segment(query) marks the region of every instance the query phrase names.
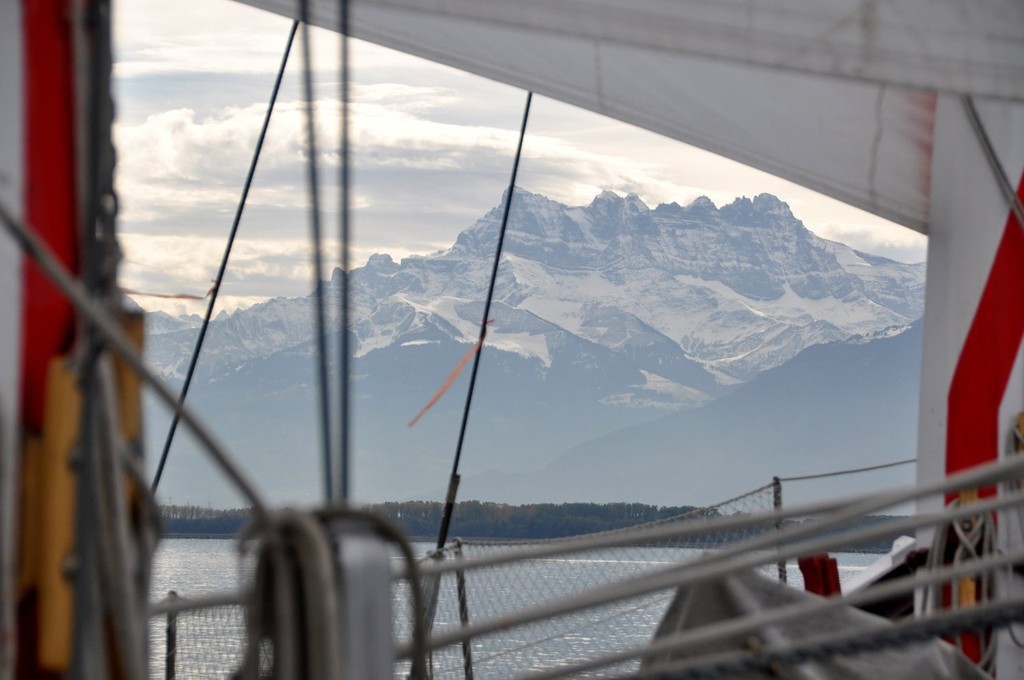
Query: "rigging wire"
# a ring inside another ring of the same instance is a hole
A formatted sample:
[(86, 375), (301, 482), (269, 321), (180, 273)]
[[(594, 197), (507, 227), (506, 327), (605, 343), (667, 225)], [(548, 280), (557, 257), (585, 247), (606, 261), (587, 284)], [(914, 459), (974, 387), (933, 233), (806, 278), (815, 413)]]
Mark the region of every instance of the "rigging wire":
[(341, 272), (339, 339), (339, 399), (340, 414), (339, 431), (339, 463), (337, 495), (342, 502), (348, 501), (350, 490), (351, 409), (351, 397), (350, 312), (351, 307), (350, 288), (350, 138), (350, 85), (349, 0), (340, 0), (340, 126), (340, 182), (339, 231)]
[[(179, 407), (184, 403), (191, 385), (213, 313), (223, 278), (225, 274), (269, 126), (298, 26), (298, 22), (293, 20), (286, 45), (274, 83), (268, 105), (236, 210), (217, 275), (208, 294), (209, 299), (205, 315), (198, 334), (178, 400)], [(176, 410), (169, 428), (164, 445), (151, 486), (151, 491), (155, 492), (159, 485), (180, 418), (180, 413)]]
[(915, 463), (917, 458), (911, 458), (903, 460), (882, 464), (852, 469), (848, 469), (816, 474), (788, 477), (779, 477), (779, 482), (785, 482), (800, 481), (832, 477), (865, 472), (883, 469)]
[(1011, 211), (1016, 218), (1019, 227), (1024, 229), (1024, 207), (1008, 178), (989, 137), (971, 96), (962, 96), (962, 102), (969, 122), (975, 134), (981, 148), (994, 175), (999, 188)]
[[(529, 115), (533, 92), (529, 91), (526, 98), (517, 147), (505, 200), (494, 260), (480, 328), (478, 344), (482, 346), (486, 335), (492, 301), (513, 197)], [(468, 388), (445, 504), (444, 512), (438, 534), (437, 549), (442, 548), (447, 540), (460, 478), (458, 472), (480, 361), (481, 351), (475, 354)]]
[(320, 408), (321, 444), (325, 500), (331, 500), (333, 496), (332, 435), (331, 429), (329, 385), (325, 311), (325, 300), (322, 270), (322, 242), (317, 154), (309, 25), (309, 0), (299, 0), (300, 18), (302, 26), (302, 44), (303, 60), (302, 73), (307, 139), (307, 184), (310, 202), (310, 215), (315, 305), (314, 330), (317, 352), (316, 366)]

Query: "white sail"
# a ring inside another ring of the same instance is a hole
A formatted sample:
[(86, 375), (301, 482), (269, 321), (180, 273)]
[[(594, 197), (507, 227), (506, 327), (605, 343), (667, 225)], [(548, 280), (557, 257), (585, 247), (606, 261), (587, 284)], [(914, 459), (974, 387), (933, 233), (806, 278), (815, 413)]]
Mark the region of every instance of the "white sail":
[[(534, 43), (548, 46), (533, 58), (546, 71), (561, 70), (573, 39), (588, 46), (585, 51), (594, 56), (609, 47), (646, 53), (687, 55), (935, 91), (948, 91), (1001, 98), (1020, 98), (1024, 93), (1024, 36), (1021, 32), (1024, 10), (1015, 0), (901, 0), (882, 3), (875, 0), (764, 0), (758, 3), (736, 0), (518, 0), (351, 0), (351, 35), (446, 63), (462, 60), (466, 69), (503, 81), (516, 64), (502, 65), (497, 57), (509, 50), (529, 48), (518, 40), (525, 35), (541, 38)], [(310, 23), (337, 30), (339, 3), (333, 0), (310, 0)], [(276, 13), (293, 16), (299, 4), (288, 0), (241, 0)], [(528, 69), (518, 77), (543, 81), (542, 73)], [(453, 45), (443, 39), (461, 29), (463, 38)], [(437, 24), (452, 27), (442, 35), (431, 36)], [(594, 84), (581, 81), (581, 89)]]
[[(0, 442), (0, 678), (12, 677), (14, 666), (14, 575), (16, 566), (15, 533), (19, 495), (17, 442), (20, 345), (21, 259), (14, 243), (5, 233), (0, 233), (0, 290), (4, 293), (0, 306)], [(22, 72), (21, 3), (0, 2), (0, 92), (7, 93), (0, 98), (0, 191), (0, 202), (9, 209), (20, 212), (22, 191)]]

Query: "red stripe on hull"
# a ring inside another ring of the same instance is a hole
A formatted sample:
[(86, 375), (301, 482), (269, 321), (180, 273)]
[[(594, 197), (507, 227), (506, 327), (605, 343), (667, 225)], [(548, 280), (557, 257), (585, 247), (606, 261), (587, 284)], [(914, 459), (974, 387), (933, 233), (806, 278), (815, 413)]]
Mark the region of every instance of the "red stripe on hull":
[[(78, 269), (75, 169), (75, 116), (69, 3), (65, 0), (27, 0), (23, 3), (25, 74), (25, 220), (47, 243), (60, 260), (74, 272)], [(22, 420), (27, 427), (38, 429), (42, 421), (44, 376), (49, 359), (68, 352), (74, 333), (74, 316), (70, 305), (31, 262), (25, 262), (23, 272), (22, 374), (21, 378)]]
[[(992, 267), (951, 382), (948, 403), (946, 473), (950, 474), (997, 459), (1000, 440), (998, 417), (1000, 407), (1024, 334), (1024, 232), (1011, 211), (1006, 224)], [(995, 494), (995, 488), (990, 486), (980, 490), (981, 497)], [(1024, 176), (1018, 188), (1018, 194), (1024, 201)]]

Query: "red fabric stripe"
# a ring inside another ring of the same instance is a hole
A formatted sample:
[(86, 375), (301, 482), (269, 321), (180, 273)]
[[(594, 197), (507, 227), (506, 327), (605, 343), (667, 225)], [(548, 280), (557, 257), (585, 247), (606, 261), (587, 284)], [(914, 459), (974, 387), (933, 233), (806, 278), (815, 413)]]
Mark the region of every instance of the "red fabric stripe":
[[(954, 473), (997, 458), (1000, 439), (998, 417), (999, 409), (1024, 333), (1024, 232), (1011, 211), (977, 310), (955, 370), (948, 398), (946, 474)], [(981, 496), (992, 496), (996, 489), (991, 486), (980, 490)], [(1024, 201), (1024, 175), (1018, 187), (1018, 195)]]
[[(23, 4), (25, 73), (25, 220), (49, 245), (60, 260), (74, 272), (78, 269), (75, 184), (74, 101), (71, 36), (68, 18), (70, 11), (67, 0), (25, 0)], [(42, 420), (44, 376), (48, 360), (68, 350), (73, 339), (74, 319), (71, 307), (31, 262), (25, 262), (23, 278), (22, 375), (21, 393), (23, 422), (28, 427), (39, 428)]]

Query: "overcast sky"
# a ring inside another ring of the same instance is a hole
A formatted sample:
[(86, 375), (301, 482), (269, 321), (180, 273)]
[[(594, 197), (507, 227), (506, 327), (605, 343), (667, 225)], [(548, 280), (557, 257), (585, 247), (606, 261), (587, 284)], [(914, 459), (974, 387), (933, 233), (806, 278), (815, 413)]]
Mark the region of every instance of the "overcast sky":
[[(125, 286), (146, 292), (204, 294), (215, 275), (291, 21), (225, 0), (116, 0), (115, 28), (118, 170)], [(354, 265), (361, 265), (372, 252), (387, 252), (397, 259), (449, 247), (457, 234), (498, 203), (508, 179), (525, 98), (523, 91), (365, 43), (353, 43)], [(862, 250), (910, 262), (925, 259), (925, 237), (787, 182), (649, 132), (545, 98), (534, 98), (518, 185), (569, 204), (588, 204), (601, 189), (637, 193), (650, 205), (674, 201), (684, 205), (703, 193), (720, 206), (739, 196), (770, 192), (785, 200), (811, 231)], [(220, 300), (229, 310), (278, 295), (303, 295), (310, 289), (304, 122), (300, 94), (301, 52), (297, 41)], [(337, 230), (337, 39), (328, 32), (313, 29), (325, 228), (333, 240)], [(206, 305), (137, 297), (143, 307), (177, 312), (201, 310)]]

